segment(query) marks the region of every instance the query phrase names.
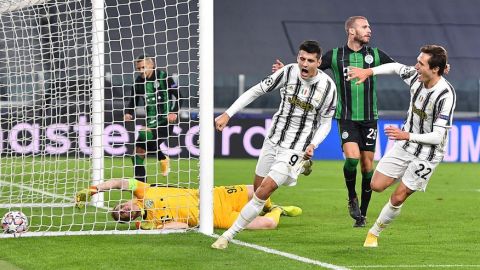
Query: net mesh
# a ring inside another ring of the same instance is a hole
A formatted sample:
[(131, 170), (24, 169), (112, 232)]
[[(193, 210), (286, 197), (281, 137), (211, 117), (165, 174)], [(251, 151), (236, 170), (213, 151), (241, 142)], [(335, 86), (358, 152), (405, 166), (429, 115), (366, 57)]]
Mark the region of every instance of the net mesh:
[[(148, 151), (145, 163), (147, 183), (154, 185), (198, 189), (198, 126), (196, 105), (198, 100), (198, 2), (189, 0), (139, 1), (104, 1), (104, 74), (93, 74), (92, 59), (92, 46), (96, 46), (92, 23), (92, 2), (83, 0), (25, 1), (0, 0), (0, 154), (0, 215), (12, 209), (24, 212), (30, 220), (30, 232), (62, 232), (127, 230), (135, 228), (130, 224), (120, 224), (113, 221), (108, 210), (118, 203), (132, 198), (132, 192), (111, 191), (105, 194), (103, 207), (90, 206), (80, 210), (73, 207), (73, 199), (76, 192), (92, 184), (92, 161), (92, 152), (103, 151), (103, 177), (96, 180), (127, 179), (135, 176), (132, 158), (135, 154), (135, 142), (147, 119), (145, 96), (132, 108), (128, 107), (135, 93), (132, 89), (139, 73), (135, 71), (135, 59), (140, 55), (150, 55), (158, 68), (165, 71), (175, 84), (171, 87), (180, 93), (169, 103), (179, 102), (180, 106), (173, 128), (164, 135), (161, 146), (162, 152), (170, 157), (170, 173), (165, 177), (154, 151)], [(103, 143), (101, 151), (92, 147), (92, 91), (92, 78), (99, 75), (104, 84), (103, 109)], [(173, 208), (198, 208), (198, 203), (188, 206), (185, 199), (176, 193), (177, 200), (172, 201)], [(129, 108), (135, 111), (135, 121), (124, 121), (124, 116)], [(187, 215), (184, 222), (199, 218)]]

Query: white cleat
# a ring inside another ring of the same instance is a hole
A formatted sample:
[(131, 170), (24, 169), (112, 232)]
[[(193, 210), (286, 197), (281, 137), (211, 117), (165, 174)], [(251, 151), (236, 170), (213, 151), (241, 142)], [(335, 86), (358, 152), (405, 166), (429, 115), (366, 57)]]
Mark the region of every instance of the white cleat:
[(227, 248), (229, 242), (225, 237), (221, 236), (211, 245), (212, 248), (222, 250)]

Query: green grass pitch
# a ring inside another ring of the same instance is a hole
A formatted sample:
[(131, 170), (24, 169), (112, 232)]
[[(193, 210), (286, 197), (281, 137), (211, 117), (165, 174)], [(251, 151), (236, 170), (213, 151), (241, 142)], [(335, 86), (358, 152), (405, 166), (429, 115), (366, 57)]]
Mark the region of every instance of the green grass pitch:
[[(418, 192), (408, 199), (400, 215), (380, 236), (378, 249), (367, 249), (362, 246), (367, 231), (392, 192), (393, 187), (380, 194), (374, 193), (371, 200), (366, 228), (352, 228), (353, 220), (348, 216), (345, 184), (342, 175), (342, 161), (316, 161), (311, 175), (307, 177), (301, 176), (296, 187), (282, 187), (273, 194), (273, 202), (285, 205), (297, 205), (303, 208), (303, 215), (294, 218), (282, 217), (278, 229), (269, 231), (245, 231), (236, 236), (238, 240), (322, 262), (353, 269), (371, 268), (376, 269), (480, 269), (480, 212), (478, 208), (480, 193), (480, 166), (476, 164), (443, 163), (435, 171), (425, 193)], [(215, 239), (195, 232), (185, 234), (42, 237), (0, 239), (0, 269), (242, 269), (321, 269), (321, 267), (234, 244), (224, 251), (212, 250), (209, 246)], [(215, 161), (215, 185), (252, 183), (256, 160), (220, 160)], [(357, 176), (357, 192), (360, 188), (360, 180)], [(115, 173), (107, 171), (106, 175), (115, 177)], [(223, 230), (215, 230), (219, 235)]]

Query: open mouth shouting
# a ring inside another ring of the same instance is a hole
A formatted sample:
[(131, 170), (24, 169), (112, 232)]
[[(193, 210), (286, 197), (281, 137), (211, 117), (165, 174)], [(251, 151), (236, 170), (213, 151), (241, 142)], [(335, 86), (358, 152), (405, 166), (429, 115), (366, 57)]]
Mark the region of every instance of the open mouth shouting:
[(309, 77), (309, 72), (307, 68), (302, 68), (301, 71), (301, 77), (304, 78), (305, 78)]

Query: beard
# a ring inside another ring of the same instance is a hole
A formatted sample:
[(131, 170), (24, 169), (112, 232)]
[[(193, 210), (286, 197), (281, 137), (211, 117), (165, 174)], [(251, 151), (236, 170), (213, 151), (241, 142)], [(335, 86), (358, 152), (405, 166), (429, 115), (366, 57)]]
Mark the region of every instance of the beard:
[(355, 35), (354, 40), (356, 42), (357, 42), (363, 46), (364, 45), (368, 44), (369, 42), (369, 38), (367, 38), (357, 35)]

